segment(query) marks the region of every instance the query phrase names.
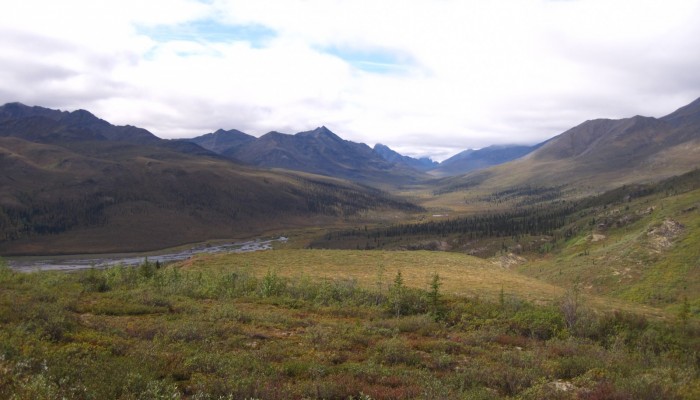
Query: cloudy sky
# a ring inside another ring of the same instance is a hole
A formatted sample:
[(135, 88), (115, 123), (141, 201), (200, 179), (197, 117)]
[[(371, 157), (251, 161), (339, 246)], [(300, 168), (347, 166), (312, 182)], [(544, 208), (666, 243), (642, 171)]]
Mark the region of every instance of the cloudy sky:
[(139, 125), (164, 138), (193, 137), (222, 128), (234, 128), (259, 136), (271, 130), (293, 133), (324, 125), (344, 138), (373, 145), (379, 141), (405, 154), (443, 159), (464, 149), (511, 143), (526, 144), (540, 142), (586, 120), (600, 117), (619, 118), (637, 115), (662, 116), (700, 96), (700, 1), (592, 0), (453, 0), (296, 0), (60, 0), (23, 0), (4, 3), (0, 15), (0, 103), (17, 101), (65, 110), (86, 109), (114, 124)]

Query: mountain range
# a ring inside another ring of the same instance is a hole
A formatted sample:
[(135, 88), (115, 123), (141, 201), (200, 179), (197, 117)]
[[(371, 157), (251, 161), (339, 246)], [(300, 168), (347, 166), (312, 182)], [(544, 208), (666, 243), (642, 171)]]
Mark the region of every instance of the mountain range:
[(378, 143), (373, 147), (374, 152), (378, 154), (387, 161), (394, 163), (401, 164), (413, 168), (417, 170), (426, 172), (434, 169), (441, 164), (434, 161), (427, 157), (419, 158), (418, 159), (408, 156), (403, 155), (380, 143)]
[(245, 237), (287, 227), (323, 225), (350, 218), (360, 218), (364, 213), (388, 210), (397, 213), (417, 211), (419, 207), (374, 188), (334, 178), (289, 171), (271, 171), (240, 165), (192, 143), (159, 139), (146, 130), (129, 126), (114, 126), (83, 110), (66, 112), (12, 103), (0, 107), (0, 254), (38, 254), (130, 251), (154, 249), (216, 238)]
[(586, 121), (554, 137), (523, 157), (491, 168), (475, 171), (462, 176), (445, 179), (441, 184), (442, 191), (459, 190), (478, 186), (485, 190), (496, 190), (500, 188), (528, 185), (550, 186), (555, 185), (567, 185), (581, 193), (598, 192), (631, 183), (649, 182), (680, 174), (700, 167), (700, 98), (664, 117), (658, 118), (638, 116), (621, 119), (598, 119)]
[(308, 131), (290, 135), (274, 131), (257, 138), (235, 129), (229, 130), (220, 129), (215, 132), (184, 140), (198, 145), (230, 159), (244, 164), (267, 168), (279, 168), (296, 170), (377, 184), (389, 180), (399, 183), (413, 183), (433, 177), (454, 176), (500, 164), (519, 158), (538, 148), (541, 144), (531, 146), (509, 145), (496, 145), (476, 150), (468, 149), (440, 163), (434, 161), (427, 157), (418, 159), (403, 155), (380, 143), (371, 148), (365, 144), (344, 140), (324, 126)]
[(373, 184), (380, 184), (388, 180), (400, 183), (412, 183), (426, 178), (422, 172), (408, 164), (393, 162), (384, 158), (366, 144), (344, 140), (324, 126), (312, 130), (291, 135), (273, 131), (257, 138), (237, 130), (220, 130), (191, 139), (183, 139), (183, 141), (194, 143), (227, 158), (240, 163), (255, 167), (294, 170), (346, 179)]
[[(188, 140), (162, 140), (141, 127), (113, 125), (84, 110), (69, 112), (11, 102), (0, 107), (0, 254), (72, 253), (147, 250), (215, 238), (243, 237), (291, 227), (315, 226), (384, 215), (394, 218), (440, 204), (440, 194), (476, 189), (481, 193), (492, 193), (512, 187), (562, 187), (580, 196), (632, 183), (654, 181), (700, 168), (700, 98), (662, 118), (636, 116), (619, 120), (603, 119), (590, 120), (535, 146), (493, 146), (478, 150), (468, 150), (438, 164), (404, 156), (382, 145), (370, 146), (345, 140), (325, 127), (290, 135), (273, 131), (258, 138), (236, 130), (221, 130)], [(410, 201), (388, 193), (403, 185), (402, 193), (412, 186), (434, 191), (436, 201), (413, 196)], [(463, 195), (450, 197), (463, 204)]]
[(430, 170), (431, 174), (438, 176), (451, 176), (464, 174), (476, 170), (482, 169), (512, 161), (522, 157), (541, 147), (546, 141), (532, 146), (518, 145), (492, 145), (478, 150), (470, 149), (465, 150), (443, 161)]
[(290, 169), (353, 180), (375, 185), (387, 182), (410, 184), (437, 178), (445, 178), (439, 185), (444, 188), (472, 187), (478, 182), (490, 187), (531, 184), (545, 185), (550, 183), (601, 186), (608, 188), (631, 182), (659, 179), (687, 171), (697, 165), (697, 140), (700, 123), (700, 99), (662, 118), (637, 116), (618, 120), (600, 119), (587, 121), (546, 141), (532, 145), (494, 145), (479, 149), (467, 149), (439, 163), (426, 158), (418, 159), (403, 155), (382, 144), (376, 144), (373, 149), (364, 144), (344, 140), (325, 127), (292, 135), (272, 131), (258, 138), (236, 130), (222, 130), (184, 141), (189, 141), (237, 162), (258, 167)]

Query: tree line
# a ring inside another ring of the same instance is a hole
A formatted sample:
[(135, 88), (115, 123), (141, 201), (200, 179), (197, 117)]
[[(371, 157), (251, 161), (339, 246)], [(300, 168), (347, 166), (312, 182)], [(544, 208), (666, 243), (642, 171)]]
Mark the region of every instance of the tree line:
[(445, 237), (457, 235), (471, 239), (480, 239), (490, 237), (506, 237), (530, 235), (553, 235), (555, 231), (565, 226), (568, 222), (569, 218), (576, 209), (574, 203), (569, 202), (553, 206), (539, 206), (526, 209), (518, 209), (443, 220), (409, 224), (398, 224), (386, 227), (367, 229), (356, 229), (327, 233), (324, 240), (343, 240), (364, 238), (372, 240), (384, 238), (396, 238), (416, 236)]

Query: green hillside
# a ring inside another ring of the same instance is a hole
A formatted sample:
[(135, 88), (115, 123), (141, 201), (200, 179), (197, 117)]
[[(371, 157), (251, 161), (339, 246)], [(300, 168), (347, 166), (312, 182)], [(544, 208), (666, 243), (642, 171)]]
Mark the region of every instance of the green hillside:
[(560, 285), (577, 281), (586, 292), (609, 295), (614, 297), (661, 307), (680, 304), (687, 299), (697, 311), (700, 306), (700, 191), (696, 189), (685, 193), (659, 193), (619, 202), (589, 210), (578, 223), (588, 221), (588, 227), (582, 228), (555, 251), (542, 259), (524, 264), (518, 270), (531, 276)]
[(418, 210), (417, 206), (372, 188), (337, 179), (283, 171), (265, 171), (244, 167), (216, 157), (187, 154), (164, 147), (105, 142), (73, 142), (61, 145), (36, 143), (16, 138), (0, 138), (0, 166), (4, 173), (0, 179), (0, 254), (61, 254), (151, 250), (216, 238), (248, 237), (277, 229), (330, 224), (349, 218), (361, 219), (363, 213), (387, 211), (400, 213)]

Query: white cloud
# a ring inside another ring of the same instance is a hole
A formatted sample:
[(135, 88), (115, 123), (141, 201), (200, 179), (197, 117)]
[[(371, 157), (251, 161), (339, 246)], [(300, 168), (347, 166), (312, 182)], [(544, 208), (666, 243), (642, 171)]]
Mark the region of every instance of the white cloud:
[[(431, 155), (439, 159), (469, 147), (480, 147), (495, 143), (532, 143), (551, 137), (587, 119), (601, 117), (618, 118), (639, 114), (660, 116), (700, 96), (700, 23), (700, 4), (696, 1), (540, 1), (536, 0), (488, 1), (368, 1), (214, 0), (207, 2), (180, 0), (138, 1), (53, 1), (26, 0), (5, 4), (0, 19), (0, 102), (15, 101), (66, 109), (85, 108), (114, 123), (140, 125), (163, 137), (195, 136), (221, 128), (237, 128), (259, 136), (272, 129), (292, 133), (324, 124), (349, 140), (386, 144), (413, 155)], [(189, 34), (159, 35), (152, 32), (174, 33), (181, 29)]]

